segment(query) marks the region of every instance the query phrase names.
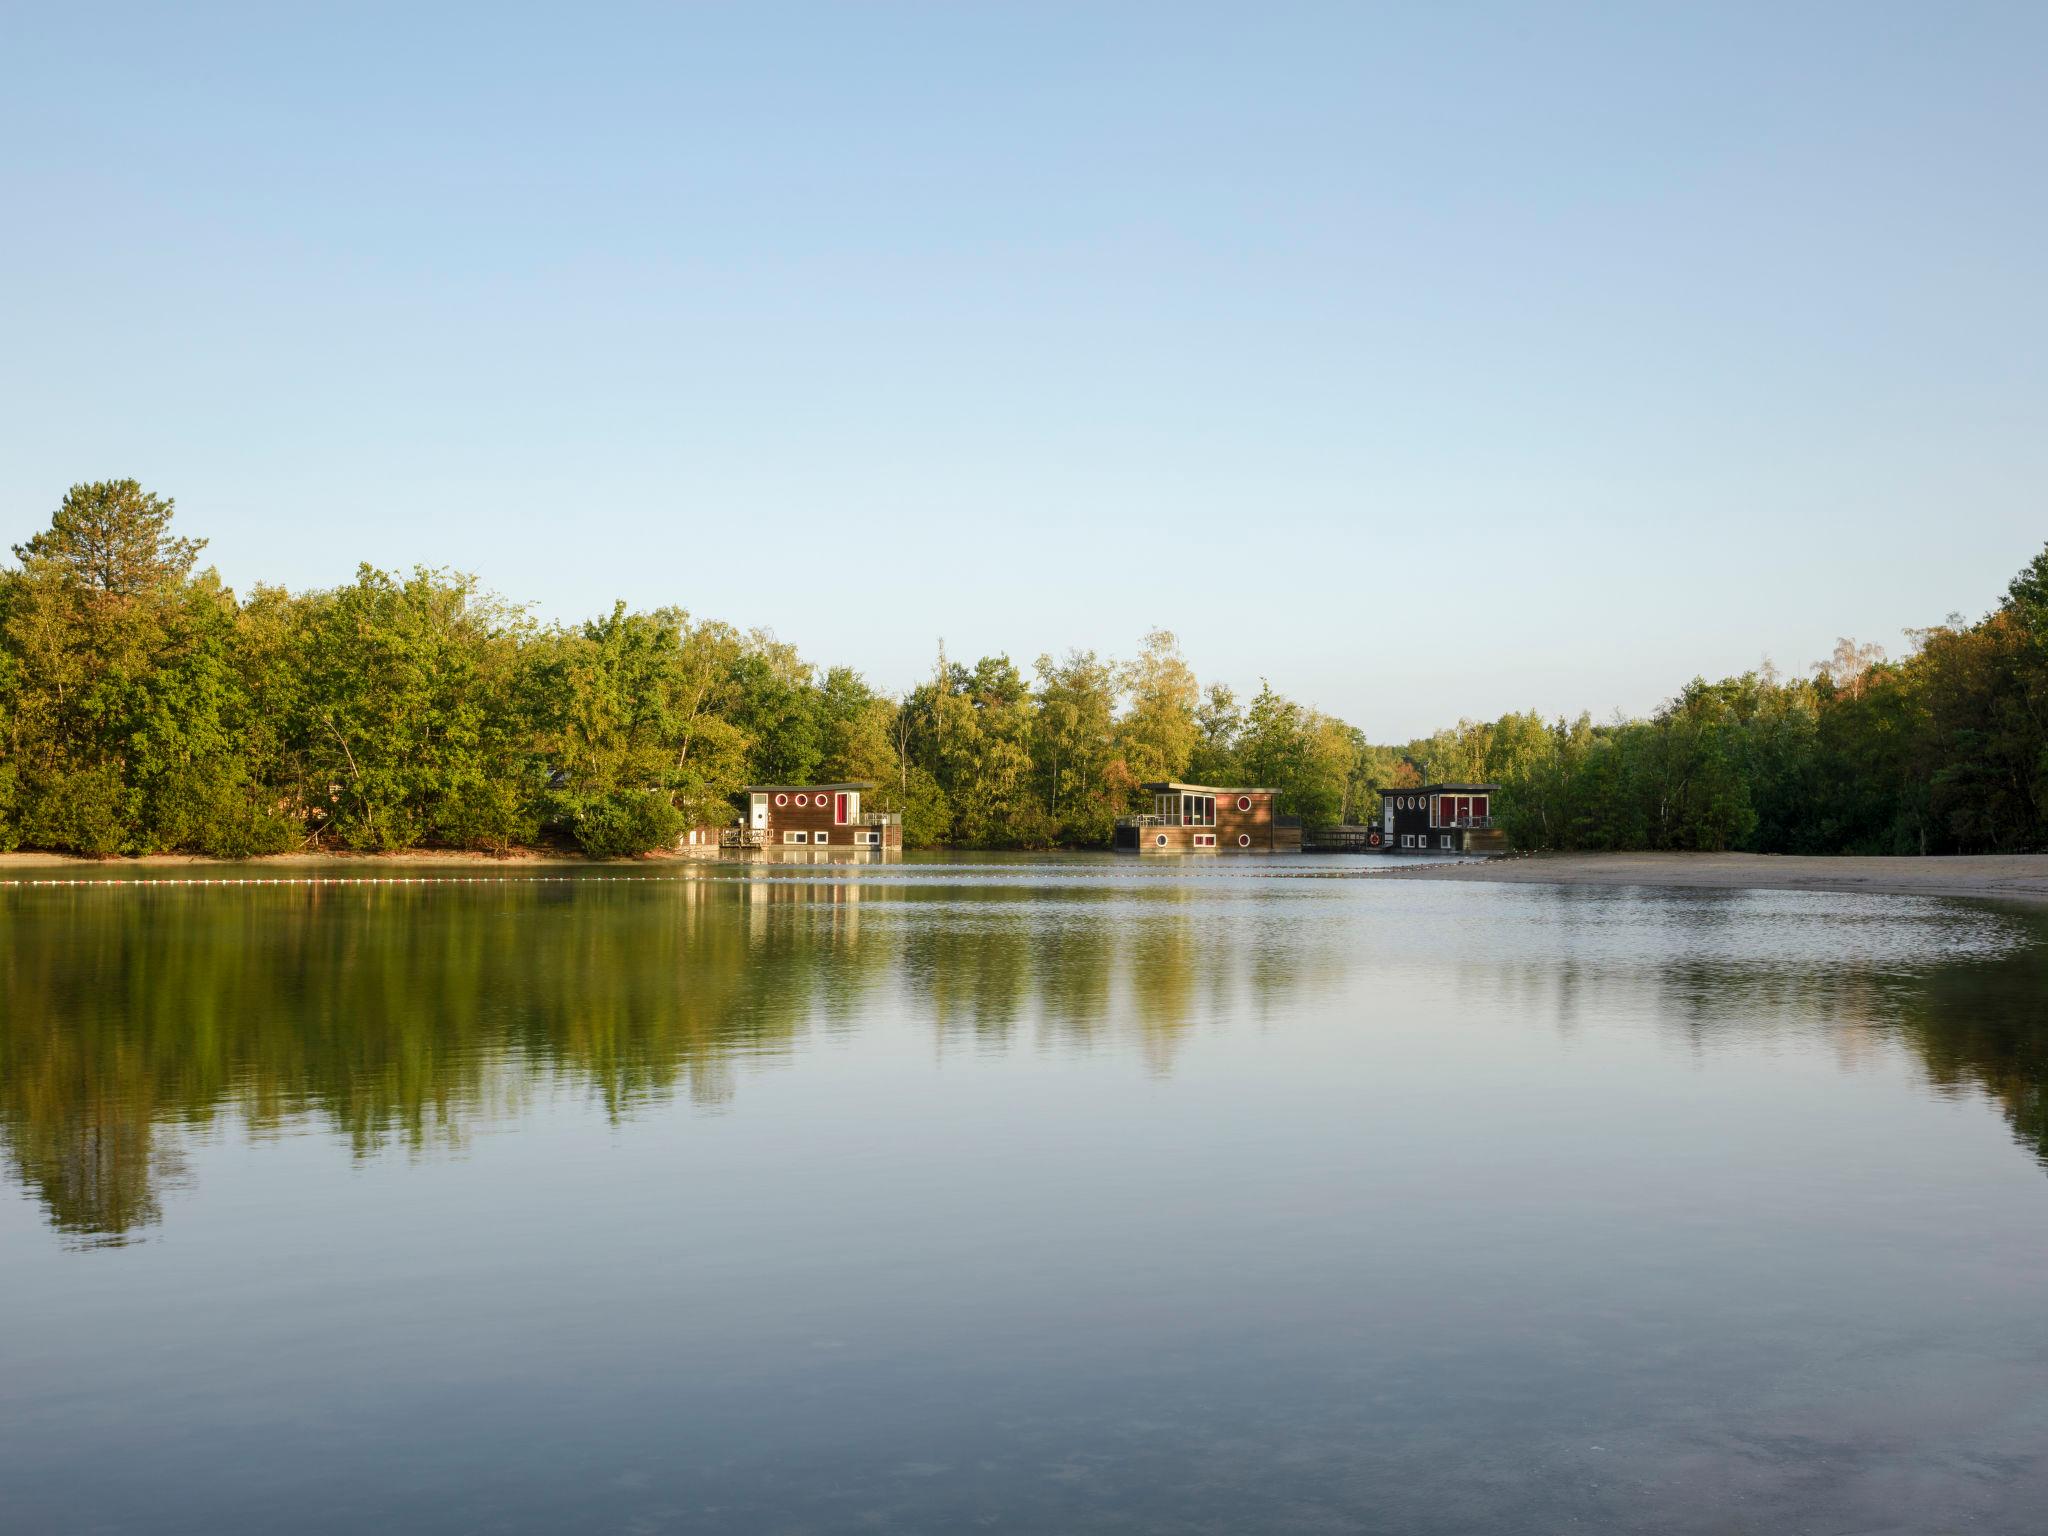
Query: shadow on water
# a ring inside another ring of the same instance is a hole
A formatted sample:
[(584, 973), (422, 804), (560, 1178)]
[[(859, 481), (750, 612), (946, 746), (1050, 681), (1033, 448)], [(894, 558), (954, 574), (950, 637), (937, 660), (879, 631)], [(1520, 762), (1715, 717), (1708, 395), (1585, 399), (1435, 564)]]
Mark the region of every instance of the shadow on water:
[(1333, 954), (1315, 966), (1203, 940), (1217, 908), (1172, 883), (1034, 894), (1011, 886), (893, 886), (850, 879), (687, 879), (642, 885), (510, 882), (484, 889), (356, 886), (196, 891), (167, 885), (9, 893), (0, 943), (0, 1151), (56, 1229), (80, 1245), (128, 1242), (162, 1219), (160, 1195), (187, 1177), (180, 1133), (206, 1134), (226, 1118), (259, 1137), (311, 1122), (343, 1137), (356, 1153), (460, 1142), (469, 1127), (516, 1117), (539, 1083), (566, 1083), (592, 1094), (613, 1118), (680, 1097), (711, 1111), (733, 1097), (738, 1071), (792, 1055), (810, 1033), (854, 1030), (881, 1002), (928, 1021), (939, 1040), (1008, 1049), (1022, 1031), (1067, 1049), (1128, 1040), (1156, 1072), (1170, 1070), (1177, 1041), (1204, 1016), (1253, 991), (1267, 1007), (1299, 977), (1342, 974)]

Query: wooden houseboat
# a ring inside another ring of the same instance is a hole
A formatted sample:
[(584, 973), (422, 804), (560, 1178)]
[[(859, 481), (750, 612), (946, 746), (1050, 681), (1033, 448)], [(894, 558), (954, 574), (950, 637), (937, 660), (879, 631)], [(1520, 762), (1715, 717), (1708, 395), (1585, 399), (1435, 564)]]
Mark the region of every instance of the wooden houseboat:
[(1197, 785), (1168, 781), (1140, 786), (1153, 794), (1153, 812), (1119, 818), (1113, 846), (1119, 851), (1148, 855), (1181, 854), (1300, 852), (1301, 844), (1300, 822), (1274, 814), (1274, 790)]
[(1506, 834), (1496, 827), (1492, 812), (1498, 785), (1482, 783), (1441, 783), (1418, 786), (1382, 787), (1382, 848), (1389, 852), (1441, 851), (1464, 852), (1505, 852)]
[(791, 854), (826, 848), (835, 857), (842, 853), (877, 853), (902, 848), (902, 822), (896, 813), (863, 810), (862, 794), (875, 788), (873, 782), (854, 782), (801, 785), (748, 785), (735, 796), (740, 812), (738, 823), (721, 834), (721, 847), (728, 850), (754, 850)]

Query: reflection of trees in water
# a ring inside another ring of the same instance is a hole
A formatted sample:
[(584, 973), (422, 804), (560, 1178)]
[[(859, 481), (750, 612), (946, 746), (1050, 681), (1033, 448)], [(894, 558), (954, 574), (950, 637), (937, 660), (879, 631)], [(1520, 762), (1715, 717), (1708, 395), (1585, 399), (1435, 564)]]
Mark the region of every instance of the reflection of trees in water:
[(1283, 993), (1305, 974), (1341, 975), (1341, 956), (1304, 966), (1317, 925), (1295, 925), (1274, 956), (1232, 934), (1235, 919), (1169, 885), (1133, 897), (1105, 891), (1049, 902), (1039, 893), (984, 888), (863, 890), (861, 882), (714, 879), (641, 885), (509, 883), (492, 887), (134, 888), (0, 897), (0, 1146), (57, 1228), (82, 1240), (119, 1241), (159, 1219), (158, 1193), (177, 1172), (175, 1130), (203, 1130), (228, 1111), (258, 1134), (311, 1118), (345, 1136), (357, 1153), (459, 1138), (471, 1122), (516, 1113), (543, 1073), (586, 1085), (613, 1116), (681, 1092), (706, 1105), (731, 1096), (735, 1063), (788, 1054), (808, 1027), (851, 1027), (892, 984), (940, 1031), (1007, 1046), (1027, 1022), (1047, 1041), (1085, 1041), (1126, 1030), (1162, 1072), (1194, 1020), (1248, 994)]
[(2028, 912), (2023, 919), (2032, 931), (2033, 942), (2006, 955), (1943, 966), (1898, 987), (1894, 1005), (1899, 1031), (1922, 1062), (1931, 1080), (1946, 1092), (1982, 1091), (1999, 1104), (2017, 1139), (2048, 1169), (2048, 914)]
[(82, 892), (13, 901), (0, 955), (0, 1142), (62, 1231), (118, 1237), (154, 1220), (167, 1154), (155, 1134), (162, 1127), (204, 1128), (230, 1107), (255, 1131), (313, 1115), (345, 1135), (358, 1151), (459, 1135), (466, 1120), (517, 1104), (537, 1068), (585, 1082), (615, 1115), (637, 1101), (685, 1090), (702, 1103), (730, 1095), (730, 1060), (786, 1052), (822, 995), (861, 988), (881, 969), (853, 943), (854, 911), (829, 888), (717, 882), (580, 887), (513, 883), (489, 893), (428, 888)]
[(2006, 908), (1995, 921), (2025, 929), (2022, 941), (1986, 949), (1982, 913), (1955, 909), (1921, 918), (1920, 922), (1955, 924), (1958, 958), (1930, 964), (1922, 953), (1893, 968), (1879, 951), (1861, 958), (1777, 958), (1743, 964), (1723, 959), (1683, 959), (1652, 965), (1653, 949), (1622, 960), (1611, 955), (1505, 962), (1486, 984), (1514, 998), (1528, 1017), (1548, 1016), (1567, 1033), (1593, 1007), (1615, 1013), (1638, 994), (1637, 1011), (1679, 1032), (1697, 1049), (1709, 1050), (1733, 1028), (1748, 1029), (1786, 1020), (1863, 1025), (1835, 1031), (1828, 1041), (1844, 1068), (1857, 1067), (1894, 1035), (1908, 1046), (1931, 1082), (1947, 1093), (1982, 1091), (1999, 1104), (2018, 1140), (2048, 1169), (2048, 912)]
[(1675, 966), (1664, 982), (1659, 1010), (1703, 1042), (1733, 1017), (1863, 1021), (1873, 1028), (1840, 1030), (1832, 1038), (1838, 1061), (1850, 1068), (1868, 1057), (1875, 1043), (1892, 1032), (1908, 1046), (1931, 1081), (1946, 1093), (1980, 1090), (1998, 1102), (2017, 1138), (2048, 1168), (2048, 915), (2007, 914), (2031, 930), (2028, 942), (1987, 954), (1973, 946), (1953, 961), (1891, 970), (1880, 967), (1738, 969), (1724, 965)]
[(1178, 1046), (1201, 1020), (1241, 1008), (1257, 1016), (1284, 996), (1336, 984), (1349, 970), (1342, 932), (1335, 924), (1272, 921), (1257, 902), (1236, 907), (1201, 886), (1163, 881), (1138, 891), (1122, 888), (1062, 891), (1056, 900), (995, 886), (945, 892), (944, 920), (914, 920), (903, 933), (903, 969), (915, 1001), (927, 1009), (941, 1040), (961, 1038), (1006, 1046), (1029, 1027), (1041, 1042), (1088, 1046), (1113, 1038), (1131, 1038), (1155, 1071), (1170, 1071)]

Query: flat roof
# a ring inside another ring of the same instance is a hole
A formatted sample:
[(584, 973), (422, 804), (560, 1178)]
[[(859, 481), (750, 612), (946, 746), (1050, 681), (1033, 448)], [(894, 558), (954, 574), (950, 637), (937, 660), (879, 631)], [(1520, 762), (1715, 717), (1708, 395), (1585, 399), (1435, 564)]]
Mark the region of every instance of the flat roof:
[(851, 782), (803, 784), (755, 784), (741, 786), (739, 793), (815, 792), (820, 791), (856, 791), (869, 790), (875, 787), (874, 781), (849, 781)]
[(1177, 781), (1145, 782), (1139, 788), (1156, 793), (1169, 792), (1216, 794), (1243, 794), (1247, 793), (1270, 794), (1277, 793), (1274, 789), (1245, 786), (1219, 786), (1185, 783)]
[(1500, 786), (1492, 783), (1439, 782), (1419, 785), (1380, 785), (1380, 794), (1417, 794), (1439, 792), (1496, 792)]

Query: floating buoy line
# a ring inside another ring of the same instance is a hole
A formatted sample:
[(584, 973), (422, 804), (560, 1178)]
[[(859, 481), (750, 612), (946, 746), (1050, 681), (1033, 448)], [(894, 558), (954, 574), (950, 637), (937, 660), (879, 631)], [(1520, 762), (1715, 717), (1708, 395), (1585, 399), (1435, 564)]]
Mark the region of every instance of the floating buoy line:
[[(1408, 864), (1376, 869), (1299, 870), (1255, 869), (1107, 869), (1042, 864), (1016, 867), (823, 865), (782, 871), (635, 873), (539, 873), (383, 875), (235, 875), (213, 876), (150, 875), (90, 877), (40, 876), (0, 877), (0, 888), (130, 889), (144, 888), (518, 885), (541, 884), (581, 885), (599, 883), (673, 884), (838, 883), (915, 884), (969, 881), (980, 884), (1039, 882), (1049, 872), (1063, 880), (1252, 879), (1363, 879), (1424, 866)], [(1440, 860), (1435, 864), (1467, 862)]]

